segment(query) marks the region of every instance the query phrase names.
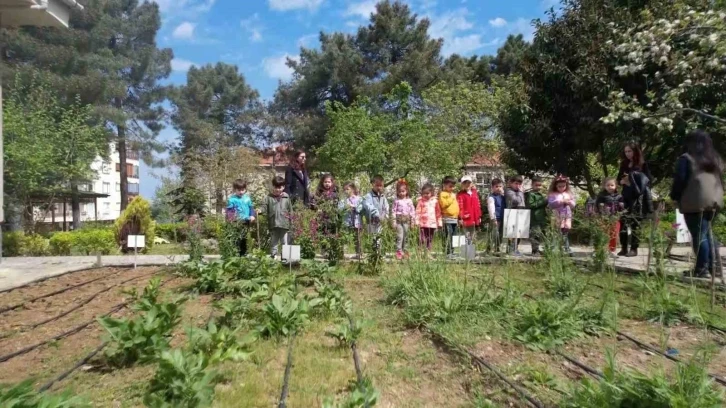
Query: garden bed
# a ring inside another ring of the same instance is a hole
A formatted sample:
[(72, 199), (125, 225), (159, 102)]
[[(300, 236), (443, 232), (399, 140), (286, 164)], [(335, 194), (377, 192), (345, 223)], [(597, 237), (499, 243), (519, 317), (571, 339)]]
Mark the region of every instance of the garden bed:
[[(178, 277), (161, 268), (118, 269), (110, 268), (73, 273), (0, 294), (0, 310), (23, 304), (2, 313), (0, 348), (4, 354), (35, 344), (114, 309), (115, 305), (131, 299), (121, 288), (141, 290), (153, 276), (162, 279), (160, 302), (184, 295), (178, 324), (169, 334), (169, 348), (182, 351), (192, 340), (186, 332), (189, 327), (204, 328), (209, 321), (233, 325), (241, 343), (251, 333), (273, 333), (266, 317), (271, 303), (263, 298), (245, 306), (247, 311), (230, 321), (216, 304), (256, 298), (247, 292), (250, 282), (267, 279), (266, 287), (297, 292), (297, 299), (309, 302), (350, 299), (345, 313), (362, 328), (354, 343), (367, 386), (357, 380), (350, 348), (329, 335), (348, 322), (335, 310), (312, 308), (295, 335), (260, 335), (248, 347), (249, 356), (237, 361), (220, 361), (213, 366), (220, 376), (213, 388), (213, 406), (226, 407), (279, 405), (287, 365), (291, 356), (286, 404), (291, 407), (321, 407), (326, 400), (337, 403), (372, 394), (377, 407), (438, 407), (533, 406), (523, 395), (546, 406), (565, 406), (584, 378), (596, 382), (583, 366), (599, 374), (607, 371), (609, 353), (618, 370), (637, 370), (648, 379), (663, 372), (663, 378), (674, 379), (676, 368), (708, 351), (705, 372), (720, 378), (726, 375), (725, 333), (707, 326), (726, 327), (726, 309), (718, 303), (711, 309), (708, 292), (666, 282), (672, 302), (658, 310), (653, 278), (591, 274), (570, 266), (563, 281), (551, 273), (552, 265), (511, 262), (489, 265), (406, 262), (384, 264), (381, 276), (362, 276), (350, 273), (357, 268), (327, 269), (310, 262), (292, 272), (267, 261), (254, 259), (238, 263), (186, 264), (179, 270), (185, 277)], [(154, 362), (136, 363), (121, 367), (108, 366), (101, 351), (71, 375), (52, 386), (50, 393), (67, 389), (97, 406), (142, 407), (158, 366)], [(0, 383), (14, 384), (31, 377), (35, 390), (69, 368), (101, 344), (104, 331), (97, 322), (75, 333), (0, 363)], [(597, 321), (584, 330), (581, 321), (562, 322), (556, 313), (548, 314), (547, 307), (561, 308), (564, 317), (569, 309), (597, 310), (606, 294), (618, 305), (613, 326)], [(560, 329), (539, 335), (522, 326), (528, 318), (532, 327), (545, 323)], [(136, 313), (131, 304), (112, 313), (114, 317), (131, 319)], [(717, 397), (723, 387), (707, 377), (700, 379)], [(34, 328), (30, 328), (80, 305), (76, 311)], [(426, 297), (415, 291), (423, 282), (428, 288)], [(659, 311), (670, 316), (667, 325), (657, 318)], [(645, 348), (617, 333), (623, 333), (645, 344)], [(65, 289), (69, 290), (31, 302), (35, 298)], [(659, 351), (683, 362), (677, 363), (659, 355)], [(271, 269), (259, 273), (259, 262)]]

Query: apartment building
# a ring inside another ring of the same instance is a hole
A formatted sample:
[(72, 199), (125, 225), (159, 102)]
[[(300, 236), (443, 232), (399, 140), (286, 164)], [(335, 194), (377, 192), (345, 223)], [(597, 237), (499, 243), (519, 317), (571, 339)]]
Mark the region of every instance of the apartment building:
[[(80, 221), (115, 221), (120, 215), (121, 200), (120, 165), (119, 155), (114, 144), (109, 147), (110, 156), (105, 160), (99, 157), (90, 165), (95, 175), (93, 179), (86, 183), (79, 185), (81, 203), (80, 208)], [(57, 197), (54, 204), (45, 215), (44, 223), (56, 225), (54, 229), (67, 229), (73, 218), (70, 197), (67, 193)], [(126, 164), (128, 197), (129, 201), (139, 195), (139, 189), (140, 177), (139, 170), (140, 160), (139, 153), (131, 150), (127, 150)]]

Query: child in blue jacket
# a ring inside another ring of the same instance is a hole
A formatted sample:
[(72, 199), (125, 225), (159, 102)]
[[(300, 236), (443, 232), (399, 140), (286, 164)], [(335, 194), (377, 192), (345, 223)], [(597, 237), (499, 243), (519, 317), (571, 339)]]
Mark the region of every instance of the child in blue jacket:
[[(228, 222), (241, 222), (246, 226), (255, 221), (255, 213), (253, 201), (250, 196), (246, 191), (246, 182), (240, 179), (233, 181), (233, 187), (234, 193), (228, 198), (226, 210), (226, 217)], [(238, 242), (239, 252), (240, 256), (246, 256), (247, 252), (247, 228), (244, 228)]]

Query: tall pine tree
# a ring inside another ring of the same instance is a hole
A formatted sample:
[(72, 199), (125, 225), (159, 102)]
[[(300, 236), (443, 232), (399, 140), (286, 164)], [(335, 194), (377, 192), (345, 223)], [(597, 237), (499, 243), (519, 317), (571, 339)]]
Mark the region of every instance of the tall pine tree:
[(128, 201), (126, 158), (127, 148), (139, 151), (143, 160), (153, 164), (153, 154), (164, 149), (155, 139), (161, 129), (165, 110), (158, 104), (165, 99), (166, 89), (157, 82), (169, 76), (171, 69), (172, 50), (157, 48), (156, 38), (161, 22), (157, 4), (132, 0), (89, 0), (82, 11), (75, 11), (70, 18), (70, 30), (57, 30), (49, 28), (26, 28), (15, 30), (3, 30), (0, 39), (4, 45), (4, 58), (6, 67), (2, 73), (6, 79), (16, 73), (25, 74), (29, 66), (37, 69), (42, 79), (50, 84), (61, 97), (69, 103), (79, 97), (82, 103), (94, 105), (96, 120), (114, 130), (114, 140), (120, 161), (121, 210), (125, 209)]

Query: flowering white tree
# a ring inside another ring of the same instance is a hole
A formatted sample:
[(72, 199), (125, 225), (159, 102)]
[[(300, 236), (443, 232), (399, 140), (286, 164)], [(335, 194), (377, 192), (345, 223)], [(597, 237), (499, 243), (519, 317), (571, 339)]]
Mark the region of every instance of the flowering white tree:
[(726, 12), (710, 9), (705, 0), (702, 9), (692, 8), (678, 1), (664, 9), (644, 11), (641, 23), (635, 27), (625, 28), (610, 23), (617, 41), (608, 43), (619, 62), (616, 69), (620, 76), (629, 83), (630, 93), (620, 89), (612, 91), (606, 105), (611, 113), (601, 119), (605, 124), (620, 121), (640, 121), (647, 126), (655, 126), (660, 131), (670, 131), (674, 128), (687, 129), (698, 127), (718, 131), (726, 131)]

